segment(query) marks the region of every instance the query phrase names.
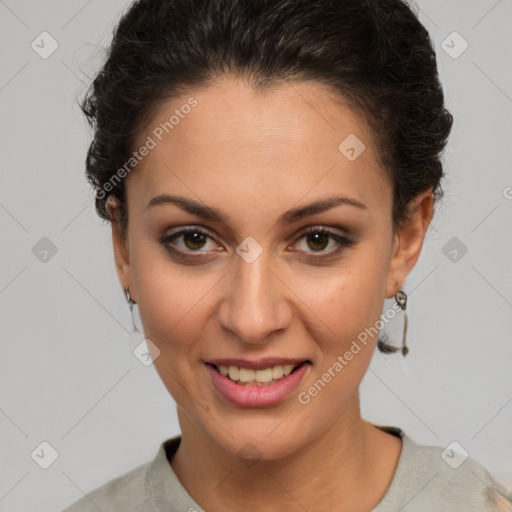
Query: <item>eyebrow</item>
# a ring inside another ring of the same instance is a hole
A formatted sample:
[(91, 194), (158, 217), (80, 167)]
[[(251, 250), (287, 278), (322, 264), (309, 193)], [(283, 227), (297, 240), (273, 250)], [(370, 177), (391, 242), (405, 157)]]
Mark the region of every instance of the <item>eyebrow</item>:
[[(293, 208), (283, 213), (278, 219), (278, 223), (283, 223), (290, 224), (309, 216), (320, 213), (339, 205), (346, 205), (362, 209), (367, 209), (367, 206), (358, 200), (345, 196), (328, 198), (313, 202), (303, 206)], [(226, 222), (227, 218), (221, 211), (215, 208), (207, 206), (194, 200), (180, 196), (175, 196), (167, 194), (161, 194), (151, 199), (144, 209), (147, 210), (158, 205), (171, 204), (176, 205), (185, 211), (189, 213), (211, 221)]]

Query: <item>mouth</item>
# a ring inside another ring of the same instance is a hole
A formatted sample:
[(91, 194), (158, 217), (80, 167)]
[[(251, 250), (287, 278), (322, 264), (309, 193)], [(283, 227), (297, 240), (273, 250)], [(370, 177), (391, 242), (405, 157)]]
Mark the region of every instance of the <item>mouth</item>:
[(236, 384), (243, 386), (270, 386), (279, 382), (290, 375), (295, 372), (304, 365), (311, 363), (308, 359), (301, 362), (293, 364), (279, 364), (255, 370), (255, 369), (241, 366), (206, 363), (206, 365), (210, 366), (217, 372)]
[[(252, 362), (237, 360), (219, 360), (206, 362), (205, 366), (210, 376), (213, 388), (220, 397), (234, 405), (245, 408), (256, 408), (276, 406), (289, 398), (301, 384), (306, 377), (312, 364), (309, 360), (286, 360), (286, 364), (275, 364), (285, 360), (279, 359), (270, 359), (257, 362)], [(239, 366), (235, 363), (241, 364), (246, 366)], [(224, 364), (228, 362), (233, 364)]]

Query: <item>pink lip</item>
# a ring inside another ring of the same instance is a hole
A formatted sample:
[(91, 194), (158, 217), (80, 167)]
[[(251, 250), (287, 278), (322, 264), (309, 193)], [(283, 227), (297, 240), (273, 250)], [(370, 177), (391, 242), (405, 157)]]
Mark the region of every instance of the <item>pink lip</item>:
[(250, 386), (237, 384), (227, 377), (223, 375), (213, 368), (209, 363), (205, 365), (210, 374), (214, 386), (221, 396), (229, 402), (242, 407), (262, 407), (275, 405), (283, 401), (297, 388), (310, 365), (309, 363), (304, 363), (299, 366), (299, 368), (287, 376), (282, 378), (276, 383), (263, 386)]
[(228, 366), (234, 366), (257, 370), (279, 365), (284, 365), (291, 364), (295, 366), (305, 361), (307, 359), (297, 359), (275, 358), (268, 357), (253, 361), (240, 358), (234, 358), (216, 359), (205, 361), (208, 363), (217, 366), (221, 365)]

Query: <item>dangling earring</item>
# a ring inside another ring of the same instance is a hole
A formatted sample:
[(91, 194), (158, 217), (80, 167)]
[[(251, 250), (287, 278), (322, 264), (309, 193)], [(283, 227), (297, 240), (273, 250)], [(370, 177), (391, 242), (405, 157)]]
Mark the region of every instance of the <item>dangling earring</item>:
[(127, 284), (124, 288), (126, 299), (129, 305), (132, 319), (132, 329), (131, 334), (135, 333), (136, 332), (140, 332), (136, 326), (133, 313), (133, 304), (137, 304), (131, 297), (129, 291), (129, 287)]
[(407, 299), (407, 295), (403, 290), (399, 290), (395, 295), (396, 304), (397, 303), (404, 313), (404, 324), (402, 342), (402, 348), (401, 350), (404, 357), (408, 354), (409, 350), (406, 344), (407, 322), (408, 322), (406, 310)]

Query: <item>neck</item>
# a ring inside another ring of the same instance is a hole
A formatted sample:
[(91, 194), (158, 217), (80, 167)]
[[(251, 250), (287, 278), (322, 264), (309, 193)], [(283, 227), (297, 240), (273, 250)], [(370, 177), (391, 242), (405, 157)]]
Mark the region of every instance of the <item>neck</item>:
[[(187, 415), (178, 408), (178, 413), (182, 434), (180, 445), (170, 464), (182, 484), (195, 501), (210, 512), (229, 509), (239, 506), (248, 511), (248, 502), (258, 511), (269, 511), (289, 509), (292, 502), (300, 509), (300, 505), (308, 510), (316, 509), (318, 503), (333, 503), (335, 510), (358, 503), (357, 510), (361, 504), (361, 494), (368, 495), (367, 482), (376, 483), (376, 471), (382, 471), (382, 464), (376, 464), (375, 452), (378, 444), (383, 438), (375, 432), (376, 428), (361, 418), (358, 393), (346, 411), (330, 428), (291, 454), (278, 460), (261, 460), (250, 467), (243, 466), (236, 454), (227, 452), (192, 424)], [(378, 484), (374, 487), (379, 495), (373, 502), (377, 503), (390, 481), (392, 472), (380, 490)]]

